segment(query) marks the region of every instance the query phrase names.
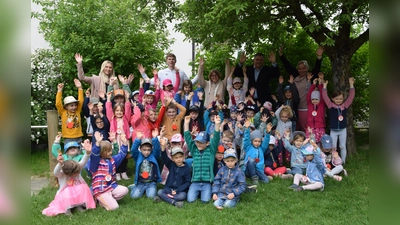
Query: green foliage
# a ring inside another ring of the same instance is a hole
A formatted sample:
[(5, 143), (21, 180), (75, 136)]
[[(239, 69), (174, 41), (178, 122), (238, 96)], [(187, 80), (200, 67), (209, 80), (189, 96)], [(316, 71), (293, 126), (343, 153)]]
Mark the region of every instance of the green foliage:
[[(31, 55), (31, 125), (47, 125), (46, 114), (46, 110), (50, 110), (55, 109), (55, 98), (57, 91), (57, 84), (61, 82), (61, 66), (64, 64), (59, 55), (56, 51), (42, 49), (37, 51)], [(44, 143), (47, 138), (47, 129), (31, 129), (31, 140)], [(68, 94), (72, 90), (65, 89)], [(70, 95), (72, 95), (76, 96), (76, 93)]]
[[(167, 39), (166, 19), (171, 16), (154, 13), (154, 9), (161, 8), (162, 3), (147, 4), (147, 1), (132, 0), (124, 1), (115, 1), (107, 0), (103, 1), (93, 0), (79, 1), (75, 0), (63, 1), (57, 1), (35, 0), (34, 2), (43, 7), (43, 13), (33, 13), (33, 16), (40, 20), (40, 31), (53, 48), (58, 50), (65, 64), (61, 71), (64, 78), (70, 85), (77, 74), (76, 63), (73, 55), (78, 52), (82, 55), (84, 60), (83, 64), (86, 74), (99, 74), (101, 63), (105, 60), (110, 60), (114, 62), (114, 69), (117, 74), (127, 75), (137, 71), (136, 64), (142, 64), (156, 66), (164, 61), (164, 52), (169, 46), (171, 41)], [(165, 1), (165, 6), (172, 5), (175, 1)]]

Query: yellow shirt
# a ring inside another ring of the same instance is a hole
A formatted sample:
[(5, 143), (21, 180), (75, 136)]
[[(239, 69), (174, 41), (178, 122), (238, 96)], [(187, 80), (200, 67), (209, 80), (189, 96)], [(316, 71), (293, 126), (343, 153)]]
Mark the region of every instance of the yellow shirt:
[(58, 113), (61, 117), (61, 119), (62, 137), (67, 138), (79, 138), (83, 136), (81, 118), (81, 112), (84, 100), (83, 90), (82, 89), (78, 90), (78, 104), (77, 109), (75, 113), (71, 113), (66, 110), (63, 105), (62, 98), (62, 92), (57, 92), (56, 99), (56, 106)]

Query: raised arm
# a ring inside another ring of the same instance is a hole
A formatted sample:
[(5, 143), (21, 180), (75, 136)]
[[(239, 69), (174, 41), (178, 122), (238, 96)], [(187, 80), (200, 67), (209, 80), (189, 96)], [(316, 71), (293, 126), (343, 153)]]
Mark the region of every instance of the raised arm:
[(202, 58), (200, 58), (198, 72), (198, 81), (199, 85), (203, 88), (206, 86), (206, 82), (204, 78), (204, 59)]
[(84, 75), (84, 72), (82, 64), (83, 58), (79, 53), (76, 53), (75, 55), (75, 59), (77, 63), (78, 77), (78, 79), (86, 83), (91, 84), (93, 82), (93, 78), (92, 77), (88, 77)]

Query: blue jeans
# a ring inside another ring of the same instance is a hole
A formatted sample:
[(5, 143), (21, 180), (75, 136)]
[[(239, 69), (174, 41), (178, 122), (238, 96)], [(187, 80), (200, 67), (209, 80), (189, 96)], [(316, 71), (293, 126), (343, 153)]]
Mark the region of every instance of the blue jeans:
[(189, 202), (193, 202), (197, 200), (199, 193), (201, 196), (201, 201), (204, 203), (206, 203), (210, 201), (211, 197), (211, 192), (212, 186), (211, 188), (211, 183), (207, 182), (194, 182), (190, 185), (189, 190), (187, 196), (187, 201)]
[(305, 171), (306, 170), (298, 167), (293, 167), (292, 166), (291, 171), (287, 172), (290, 174), (294, 174), (292, 175), (299, 174), (304, 174)]
[(231, 200), (218, 198), (214, 203), (214, 206), (219, 207), (225, 207), (230, 208), (234, 207), (237, 203), (239, 199), (235, 199), (235, 198)]
[(146, 196), (149, 198), (154, 198), (156, 195), (156, 191), (157, 191), (155, 182), (146, 182), (148, 183), (142, 182), (144, 183), (140, 182), (134, 186), (130, 194), (131, 198), (140, 198), (146, 191)]
[(249, 159), (247, 162), (246, 166), (245, 175), (250, 178), (256, 175), (257, 175), (260, 180), (264, 183), (269, 183), (269, 179), (268, 178), (264, 173), (264, 171), (258, 171), (256, 167), (256, 161), (255, 163), (254, 159)]
[(173, 198), (168, 197), (167, 194), (171, 194), (171, 191), (167, 191), (163, 189), (160, 189), (157, 194), (160, 198), (168, 203), (173, 205), (178, 201), (184, 201), (186, 199), (187, 195), (185, 192), (181, 192), (173, 196)]

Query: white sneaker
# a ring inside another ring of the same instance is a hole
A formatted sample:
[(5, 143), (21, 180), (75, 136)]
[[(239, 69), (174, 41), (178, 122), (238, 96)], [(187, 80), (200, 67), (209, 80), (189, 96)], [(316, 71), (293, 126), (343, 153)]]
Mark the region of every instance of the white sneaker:
[(116, 180), (119, 181), (121, 180), (121, 174), (120, 173), (116, 173)]
[(121, 174), (122, 179), (127, 180), (131, 179), (127, 176), (126, 172), (125, 172)]

